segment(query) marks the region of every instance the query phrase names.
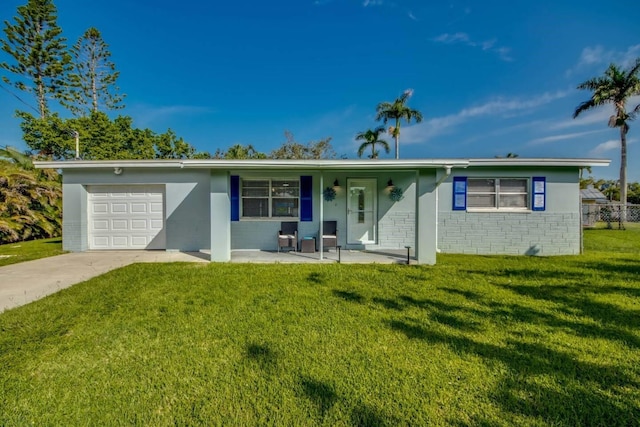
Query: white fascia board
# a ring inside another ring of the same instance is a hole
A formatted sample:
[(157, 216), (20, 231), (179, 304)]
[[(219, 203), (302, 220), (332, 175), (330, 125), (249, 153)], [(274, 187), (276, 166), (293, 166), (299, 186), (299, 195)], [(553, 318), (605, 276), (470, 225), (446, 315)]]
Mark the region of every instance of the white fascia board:
[(527, 166), (543, 167), (547, 166), (560, 167), (581, 167), (610, 166), (611, 159), (568, 158), (488, 158), (486, 159), (469, 159), (469, 167), (482, 166), (482, 167)]
[(350, 170), (355, 169), (395, 169), (399, 170), (408, 169), (439, 168), (464, 168), (468, 166), (469, 162), (463, 159), (425, 159), (403, 160), (285, 160), (266, 160), (183, 160), (183, 166), (187, 168), (230, 169), (293, 169), (298, 170), (302, 169), (311, 170), (346, 169)]
[(94, 169), (117, 168), (182, 168), (182, 160), (118, 160), (96, 161), (72, 160), (66, 161), (34, 161), (33, 163), (36, 168), (41, 169)]

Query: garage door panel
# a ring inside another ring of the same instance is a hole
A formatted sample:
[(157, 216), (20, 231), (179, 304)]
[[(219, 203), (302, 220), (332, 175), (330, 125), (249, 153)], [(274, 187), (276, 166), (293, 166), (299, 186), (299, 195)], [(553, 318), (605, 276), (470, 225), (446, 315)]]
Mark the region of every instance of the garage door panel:
[(149, 241), (148, 237), (144, 236), (132, 236), (132, 244), (135, 246), (144, 246), (146, 247), (148, 245)]
[(130, 245), (129, 244), (129, 240), (128, 236), (113, 236), (111, 241), (113, 248), (122, 249), (128, 249)]
[(99, 213), (108, 213), (109, 211), (109, 205), (106, 203), (99, 202), (95, 202), (92, 206), (92, 211), (94, 214)]
[(128, 204), (123, 202), (113, 202), (115, 203), (111, 203), (111, 213), (127, 213), (128, 211), (127, 206), (128, 208)]
[(107, 220), (93, 220), (92, 222), (92, 226), (94, 230), (109, 230), (109, 221)]
[(155, 213), (162, 213), (163, 211), (163, 206), (162, 202), (154, 202), (150, 203), (150, 212)]
[(130, 221), (131, 226), (131, 230), (133, 231), (146, 230), (150, 228), (147, 220), (143, 219), (134, 219)]
[(114, 231), (125, 231), (129, 230), (129, 221), (126, 219), (119, 219), (115, 220), (111, 220), (111, 230)]
[(91, 186), (87, 187), (89, 206), (89, 243), (90, 249), (143, 249), (147, 248), (160, 249), (166, 249), (166, 240), (164, 226), (164, 185), (146, 185), (106, 186)]
[(105, 236), (94, 236), (92, 240), (92, 245), (89, 245), (94, 249), (107, 249), (109, 246), (109, 238)]
[(147, 203), (139, 202), (134, 202), (136, 203), (131, 203), (130, 208), (131, 206), (131, 213), (147, 213)]

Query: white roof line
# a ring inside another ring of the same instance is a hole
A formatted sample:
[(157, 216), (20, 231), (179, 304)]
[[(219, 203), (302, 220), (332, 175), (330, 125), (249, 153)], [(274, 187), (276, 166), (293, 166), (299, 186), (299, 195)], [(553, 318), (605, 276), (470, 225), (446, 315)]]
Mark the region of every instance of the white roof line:
[(329, 169), (399, 169), (452, 168), (464, 168), (477, 166), (488, 167), (532, 166), (539, 167), (552, 166), (563, 167), (609, 166), (610, 159), (562, 158), (480, 158), (478, 159), (423, 159), (389, 160), (352, 160), (348, 159), (326, 160), (275, 160), (271, 159), (253, 160), (225, 160), (217, 159), (197, 160), (193, 159), (181, 160), (118, 160), (96, 161), (75, 160), (59, 161), (34, 161), (36, 168), (73, 169), (130, 168), (197, 168), (220, 169), (279, 169), (283, 168), (294, 169), (320, 170)]

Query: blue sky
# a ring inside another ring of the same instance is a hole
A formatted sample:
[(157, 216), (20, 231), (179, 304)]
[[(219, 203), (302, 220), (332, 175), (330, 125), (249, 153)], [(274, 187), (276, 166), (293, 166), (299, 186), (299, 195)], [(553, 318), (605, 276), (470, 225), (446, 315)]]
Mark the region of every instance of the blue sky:
[[(119, 86), (127, 94), (125, 114), (133, 117), (135, 125), (163, 132), (169, 127), (200, 150), (214, 151), (238, 143), (251, 145), (265, 153), (284, 143), (284, 129), (290, 130), (301, 143), (330, 136), (337, 153), (356, 158), (355, 133), (375, 127), (375, 106), (382, 101), (391, 101), (409, 87), (415, 92), (408, 105), (424, 113), (423, 123), (402, 127), (400, 158), (489, 157), (515, 152), (522, 157), (585, 157), (612, 158), (612, 167), (593, 169), (597, 177), (616, 179), (619, 166), (619, 132), (605, 127), (610, 111), (603, 109), (573, 120), (573, 109), (591, 94), (574, 89), (580, 82), (603, 73), (610, 62), (625, 64), (640, 55), (640, 3), (626, 2), (615, 8), (602, 1), (468, 1), (428, 2), (417, 0), (287, 0), (230, 2), (193, 0), (97, 0), (93, 1), (55, 0), (61, 26), (70, 46), (90, 25), (100, 29), (120, 73)], [(0, 145), (24, 146), (13, 111), (28, 108), (4, 90), (0, 90)], [(640, 121), (633, 123), (629, 135), (629, 179), (640, 181)], [(0, 11), (1, 21), (10, 20), (26, 0), (1, 0)], [(28, 103), (36, 104), (27, 94), (20, 94)]]

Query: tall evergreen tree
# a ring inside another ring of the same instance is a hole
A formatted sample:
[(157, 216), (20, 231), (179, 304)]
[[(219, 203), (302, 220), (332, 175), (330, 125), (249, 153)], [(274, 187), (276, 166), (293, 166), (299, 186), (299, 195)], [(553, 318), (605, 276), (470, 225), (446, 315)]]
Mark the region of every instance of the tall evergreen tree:
[(115, 83), (119, 76), (114, 63), (110, 61), (111, 54), (99, 31), (92, 27), (87, 30), (78, 40), (71, 50), (74, 70), (69, 75), (69, 86), (64, 104), (76, 115), (85, 115), (106, 110), (114, 110), (124, 108), (122, 103), (124, 96), (119, 94), (119, 89)]
[(48, 101), (50, 97), (59, 98), (63, 97), (62, 87), (70, 67), (71, 58), (66, 49), (66, 40), (62, 35), (62, 30), (57, 24), (57, 10), (52, 0), (28, 0), (28, 4), (18, 7), (13, 24), (5, 20), (4, 32), (7, 38), (0, 41), (1, 49), (11, 57), (11, 62), (1, 62), (0, 66), (14, 75), (13, 79), (3, 76), (3, 80), (21, 90), (34, 94), (36, 98), (40, 117), (45, 118), (49, 111)]

